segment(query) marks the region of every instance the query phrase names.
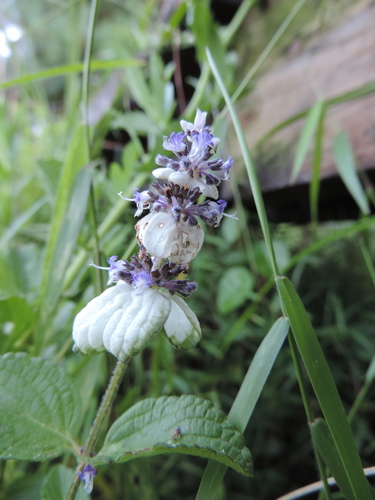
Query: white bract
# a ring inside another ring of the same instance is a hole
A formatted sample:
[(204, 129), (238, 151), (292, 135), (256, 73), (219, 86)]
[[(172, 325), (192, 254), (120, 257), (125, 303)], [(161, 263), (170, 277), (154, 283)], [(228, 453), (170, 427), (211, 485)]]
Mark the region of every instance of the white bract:
[(188, 349), (195, 346), (201, 338), (202, 334), (199, 322), (194, 312), (190, 309), (182, 298), (177, 296), (171, 296), (169, 297), (171, 304), (171, 310), (164, 327), (166, 334), (170, 342), (176, 347), (184, 349)]
[(154, 335), (164, 326), (167, 336), (176, 347), (186, 348), (193, 347), (201, 339), (201, 332), (198, 320), (194, 314), (181, 298), (162, 293), (158, 289), (148, 288), (139, 293), (126, 283), (119, 281), (116, 285), (106, 290), (99, 296), (95, 298), (76, 316), (73, 327), (74, 352), (80, 350), (85, 354), (100, 352), (107, 350), (121, 360), (135, 355), (144, 348)]
[(151, 255), (158, 258), (167, 259), (171, 262), (177, 264), (188, 264), (197, 254), (202, 246), (204, 238), (204, 232), (199, 224), (193, 226), (187, 222), (175, 222), (172, 215), (164, 212), (159, 212), (149, 214), (140, 220), (135, 226), (137, 233), (137, 239), (139, 244), (144, 246)]

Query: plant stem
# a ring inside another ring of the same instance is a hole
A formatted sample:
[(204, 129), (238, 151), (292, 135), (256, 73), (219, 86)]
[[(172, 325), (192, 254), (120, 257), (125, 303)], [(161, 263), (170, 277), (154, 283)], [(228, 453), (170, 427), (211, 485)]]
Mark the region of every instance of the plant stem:
[[(91, 59), (95, 25), (99, 8), (100, 0), (92, 0), (91, 5), (88, 30), (87, 34), (83, 66), (82, 91), (82, 103), (83, 121), (85, 129), (85, 142), (86, 156), (89, 163), (91, 160), (91, 142), (89, 116), (89, 87), (90, 65)], [(94, 237), (93, 241), (94, 259), (100, 266), (100, 251), (98, 233), (98, 226), (95, 207), (95, 200), (93, 184), (92, 183), (90, 188), (89, 209), (89, 217), (92, 233)], [(102, 273), (97, 269), (95, 274), (96, 278), (96, 292), (100, 293), (104, 290)]]
[[(93, 451), (96, 443), (103, 423), (114, 401), (121, 383), (130, 358), (123, 361), (118, 361), (104, 395), (94, 421), (90, 430), (83, 452), (82, 457), (89, 457)], [(86, 464), (83, 460), (79, 465), (77, 469), (67, 494), (64, 500), (74, 500), (76, 494), (80, 483), (80, 480), (78, 476), (78, 472), (81, 472)]]

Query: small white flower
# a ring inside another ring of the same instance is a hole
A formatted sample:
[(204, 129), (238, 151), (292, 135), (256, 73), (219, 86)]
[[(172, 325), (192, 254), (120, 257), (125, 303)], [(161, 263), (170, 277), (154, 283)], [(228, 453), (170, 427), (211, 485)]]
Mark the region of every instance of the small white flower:
[(137, 233), (137, 239), (139, 244), (144, 246), (151, 255), (158, 258), (167, 259), (171, 262), (177, 264), (188, 264), (197, 254), (202, 246), (204, 238), (204, 232), (199, 224), (193, 226), (187, 222), (175, 222), (171, 214), (163, 212), (149, 214), (138, 222), (135, 226)]
[(203, 112), (199, 109), (198, 108), (196, 114), (195, 118), (194, 123), (188, 122), (184, 120), (181, 120), (180, 123), (181, 127), (184, 131), (186, 133), (193, 131), (201, 131), (205, 126), (207, 114), (207, 112)]
[(169, 339), (176, 347), (185, 348), (193, 347), (201, 339), (201, 332), (198, 320), (195, 315), (180, 297), (173, 296), (152, 288), (146, 288), (140, 294), (125, 282), (120, 281), (115, 286), (104, 291), (100, 296), (93, 299), (77, 316), (74, 322), (73, 329), (74, 351), (80, 350), (85, 354), (100, 352), (107, 350), (121, 360), (135, 355), (144, 348), (154, 335), (164, 326)]

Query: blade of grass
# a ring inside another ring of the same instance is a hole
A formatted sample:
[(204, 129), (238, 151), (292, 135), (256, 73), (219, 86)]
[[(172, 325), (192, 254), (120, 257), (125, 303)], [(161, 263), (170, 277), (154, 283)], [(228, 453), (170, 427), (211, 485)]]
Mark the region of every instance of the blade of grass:
[[(348, 92), (346, 92), (337, 96), (323, 101), (326, 107), (326, 108), (346, 102), (367, 96), (373, 94), (375, 91), (375, 81), (371, 81), (366, 84)], [(255, 146), (258, 146), (266, 140), (276, 134), (276, 133), (294, 122), (306, 117), (309, 112), (311, 108), (309, 108), (292, 116), (286, 120), (280, 123), (267, 132), (258, 142)]]
[(294, 162), (291, 175), (290, 182), (294, 182), (299, 174), (300, 172), (313, 136), (316, 130), (322, 114), (324, 111), (324, 105), (322, 101), (317, 101), (314, 106), (312, 106), (307, 115), (305, 124), (299, 139), (296, 150)]
[[(49, 78), (53, 78), (60, 76), (68, 75), (72, 73), (82, 73), (84, 68), (83, 63), (75, 63), (73, 64), (69, 64), (62, 66), (56, 66), (55, 68), (45, 69), (32, 74), (19, 77), (0, 84), (0, 89), (7, 89), (21, 85), (23, 85), (41, 80), (45, 80)], [(91, 61), (91, 71), (102, 71), (110, 69), (127, 68), (134, 66), (143, 66), (145, 62), (132, 59), (115, 59), (111, 61)]]
[(291, 282), (286, 277), (277, 277), (276, 282), (285, 313), (290, 320), (292, 331), (307, 372), (330, 431), (344, 468), (355, 499), (360, 500), (373, 499), (374, 496), (363, 473), (362, 466), (350, 427), (346, 416), (331, 373), (313, 329), (303, 305)]
[(249, 11), (259, 0), (245, 0), (241, 2), (234, 16), (228, 25), (224, 29), (221, 36), (224, 46), (227, 47), (230, 43), (240, 27), (242, 23), (246, 17)]
[(359, 240), (359, 244), (361, 252), (371, 279), (375, 287), (375, 267), (372, 261), (372, 258), (371, 253), (369, 249), (368, 242), (364, 239), (366, 238), (360, 238)]
[(240, 84), (235, 92), (232, 97), (232, 102), (235, 102), (242, 93), (254, 75), (258, 70), (281, 37), (289, 25), (303, 5), (306, 0), (298, 0), (285, 19), (273, 36), (265, 48), (260, 55), (255, 63), (246, 75)]
[(375, 356), (374, 356), (367, 370), (364, 384), (360, 390), (348, 414), (348, 418), (349, 422), (352, 422), (354, 417), (365, 398), (375, 378)]
[(329, 470), (335, 479), (337, 484), (338, 485), (346, 500), (356, 500), (352, 492), (352, 488), (349, 482), (340, 456), (338, 453), (327, 424), (325, 420), (320, 418), (310, 424), (310, 430), (314, 441), (318, 449), (318, 450)]
[(350, 143), (349, 137), (345, 131), (340, 131), (335, 138), (333, 146), (333, 150), (336, 166), (340, 176), (346, 187), (363, 213), (369, 216), (370, 212), (370, 209), (366, 195), (358, 177), (355, 165), (355, 160)]
[(323, 106), (321, 111), (318, 117), (316, 132), (314, 153), (313, 157), (312, 172), (312, 176), (310, 184), (310, 205), (311, 219), (313, 224), (316, 224), (318, 220), (318, 203), (320, 183), (320, 177), (322, 156), (322, 152), (324, 133), (325, 106)]
[(11, 224), (7, 229), (0, 240), (0, 250), (4, 248), (9, 242), (17, 233), (34, 215), (41, 207), (45, 205), (47, 201), (47, 197), (43, 197), (38, 200), (25, 212), (18, 217), (13, 220)]
[[(99, 9), (100, 0), (92, 0), (90, 10), (90, 15), (88, 25), (84, 58), (82, 84), (82, 101), (83, 121), (85, 133), (85, 137), (84, 146), (86, 150), (86, 156), (91, 161), (91, 134), (89, 122), (89, 78), (91, 66), (91, 58), (95, 25)], [(91, 229), (93, 236), (93, 247), (95, 260), (100, 265), (100, 250), (98, 232), (94, 191), (91, 183), (89, 206), (89, 218)], [(97, 296), (104, 290), (103, 275), (99, 269), (95, 268), (95, 289)]]
[(229, 110), (239, 143), (241, 151), (248, 175), (254, 199), (263, 234), (265, 240), (272, 269), (275, 276), (278, 274), (278, 270), (277, 263), (272, 242), (262, 195), (261, 190), (257, 176), (256, 170), (252, 162), (243, 131), (236, 112), (216, 65), (208, 48), (206, 48), (206, 52), (209, 64), (225, 100), (227, 106)]
[[(258, 349), (253, 359), (230, 411), (228, 416), (240, 431), (244, 431), (246, 427), (262, 391), (274, 363), (289, 330), (289, 321), (285, 318), (279, 318), (268, 332)], [(195, 500), (214, 500), (227, 469), (227, 467), (212, 460), (211, 459), (208, 463)]]
[[(55, 308), (62, 290), (63, 282), (66, 270), (71, 259), (86, 212), (93, 172), (92, 168), (83, 168), (77, 175), (71, 194), (62, 225), (58, 237), (51, 264), (51, 270), (45, 291), (45, 296), (43, 301), (44, 315), (48, 317)], [(38, 346), (41, 350), (48, 343), (48, 335), (44, 334)]]

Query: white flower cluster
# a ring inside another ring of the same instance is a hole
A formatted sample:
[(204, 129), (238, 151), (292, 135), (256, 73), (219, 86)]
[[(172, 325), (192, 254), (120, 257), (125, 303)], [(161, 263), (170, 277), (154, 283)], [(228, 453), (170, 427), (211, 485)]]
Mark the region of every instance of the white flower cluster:
[(74, 350), (87, 354), (108, 351), (121, 360), (137, 354), (162, 327), (168, 339), (175, 347), (188, 348), (195, 346), (201, 337), (201, 330), (197, 317), (180, 296), (187, 297), (197, 288), (196, 283), (180, 278), (188, 273), (187, 264), (197, 255), (203, 243), (204, 232), (197, 219), (215, 227), (220, 224), (226, 204), (224, 200), (215, 201), (209, 200), (198, 205), (197, 200), (202, 194), (217, 200), (218, 196), (217, 187), (221, 181), (228, 178), (232, 160), (211, 159), (220, 141), (211, 134), (210, 127), (206, 126), (206, 114), (198, 110), (194, 123), (180, 121), (183, 132), (172, 133), (170, 137), (164, 137), (163, 147), (175, 154), (176, 160), (159, 154), (154, 161), (161, 167), (153, 171), (155, 177), (163, 181), (151, 184), (154, 189), (141, 192), (135, 188), (133, 201), (137, 204), (136, 216), (140, 216), (145, 208), (151, 211), (135, 225), (140, 248), (138, 256), (133, 255), (130, 261), (120, 260), (115, 256), (108, 259), (109, 267), (100, 269), (107, 269), (109, 274), (109, 284), (116, 283), (93, 300), (76, 316), (73, 327)]

